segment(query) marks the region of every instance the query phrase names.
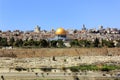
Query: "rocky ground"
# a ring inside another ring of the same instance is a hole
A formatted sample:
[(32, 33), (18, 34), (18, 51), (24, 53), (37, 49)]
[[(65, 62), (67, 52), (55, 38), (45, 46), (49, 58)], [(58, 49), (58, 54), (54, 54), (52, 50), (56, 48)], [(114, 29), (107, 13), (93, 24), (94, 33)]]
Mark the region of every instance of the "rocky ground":
[[(118, 65), (120, 65), (120, 48), (64, 48), (66, 49), (58, 48), (51, 48), (53, 49), (47, 48), (43, 48), (39, 49), (12, 49), (8, 50), (0, 49), (0, 76), (4, 75), (3, 76), (7, 79), (4, 80), (30, 80), (49, 79), (53, 79), (53, 77), (58, 79), (67, 80), (74, 80), (73, 77), (75, 77), (77, 75), (80, 80), (98, 80), (95, 77), (101, 77), (99, 80), (106, 80), (108, 78), (107, 80), (115, 80), (114, 79), (116, 72), (111, 76), (110, 72), (108, 75), (106, 72), (104, 77), (103, 74), (105, 73), (101, 73), (97, 72), (98, 73), (94, 74), (96, 72), (90, 73), (88, 71), (87, 76), (84, 73), (84, 72), (74, 75), (73, 74), (70, 70), (67, 70), (67, 72), (65, 72), (60, 68), (66, 67), (77, 66), (81, 64), (91, 64), (108, 63)], [(49, 67), (54, 68), (49, 73), (52, 75), (52, 73), (56, 73), (52, 76), (47, 76), (45, 78), (40, 74), (43, 73), (46, 75), (48, 74), (43, 71), (40, 69), (45, 67)], [(22, 71), (16, 70), (16, 68), (23, 68)], [(59, 77), (60, 74), (64, 75), (62, 77), (61, 76)], [(120, 72), (118, 71), (117, 71), (118, 75)], [(35, 74), (39, 74), (39, 77)], [(27, 77), (27, 79), (23, 77), (23, 76)], [(94, 77), (94, 78), (91, 78), (91, 76), (94, 76)], [(21, 75), (22, 77), (24, 79), (21, 79)], [(68, 77), (69, 75), (69, 79), (67, 79)], [(56, 74), (57, 74), (59, 75), (56, 76)], [(120, 79), (115, 79), (118, 80), (120, 80)], [(86, 77), (89, 76), (89, 78)], [(101, 79), (104, 78), (105, 78), (105, 79)], [(67, 74), (65, 75), (63, 74)], [(95, 76), (93, 75), (97, 75)]]
[[(100, 63), (111, 63), (115, 64), (120, 65), (120, 56), (72, 56), (74, 57), (68, 56), (58, 56), (54, 57), (46, 57), (40, 58), (42, 57), (34, 58), (18, 58), (2, 57), (0, 59), (0, 69), (3, 68), (13, 68), (17, 67), (30, 68), (34, 68), (49, 67), (57, 68), (66, 67), (77, 66), (81, 64), (92, 64), (97, 63), (95, 64)], [(4, 69), (0, 70), (0, 73), (2, 70)]]
[(104, 77), (103, 74), (105, 73), (99, 72), (89, 72), (91, 71), (88, 72), (84, 73), (86, 72), (72, 73), (37, 73), (37, 74), (33, 72), (31, 73), (22, 73), (24, 72), (20, 73), (22, 72), (17, 73), (13, 72), (15, 73), (11, 72), (13, 73), (0, 73), (1, 76), (3, 76), (4, 80), (120, 80), (120, 78), (115, 76), (116, 75), (112, 75), (112, 76), (108, 74), (107, 73)]

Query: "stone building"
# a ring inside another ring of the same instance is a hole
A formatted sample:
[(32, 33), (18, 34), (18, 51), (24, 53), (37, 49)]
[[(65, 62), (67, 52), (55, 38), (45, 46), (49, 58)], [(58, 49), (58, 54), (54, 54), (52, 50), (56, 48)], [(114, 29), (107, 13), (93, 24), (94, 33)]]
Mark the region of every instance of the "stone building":
[(34, 30), (34, 32), (39, 33), (40, 33), (40, 27), (37, 25)]

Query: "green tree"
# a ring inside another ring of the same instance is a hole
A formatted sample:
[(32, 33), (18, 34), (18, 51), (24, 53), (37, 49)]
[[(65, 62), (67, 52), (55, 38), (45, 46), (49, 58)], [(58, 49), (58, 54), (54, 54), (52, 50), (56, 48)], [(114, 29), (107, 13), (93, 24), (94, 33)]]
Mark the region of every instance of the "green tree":
[(40, 41), (40, 47), (48, 47), (49, 46), (49, 42), (47, 40), (43, 39), (41, 40)]
[(23, 41), (23, 46), (28, 46), (29, 44), (27, 40)]
[(64, 46), (65, 48), (64, 42), (61, 40), (57, 40), (57, 47), (63, 48)]
[(56, 40), (52, 40), (51, 42), (50, 40), (50, 47), (57, 47), (57, 41)]
[(93, 43), (94, 48), (95, 47), (99, 47), (100, 43), (98, 38), (97, 37)]
[(79, 42), (79, 46), (82, 47), (90, 47), (91, 43), (90, 41), (86, 40), (80, 40)]
[(113, 42), (111, 41), (109, 41), (107, 45), (109, 48), (115, 47)]
[(113, 41), (102, 40), (102, 46), (105, 47), (105, 46), (108, 47), (115, 47)]
[(35, 44), (33, 39), (30, 39), (28, 42), (29, 47), (30, 46), (34, 46)]
[(77, 33), (77, 29), (76, 28), (73, 32), (73, 33)]
[(34, 41), (34, 46), (39, 46), (40, 45), (40, 41)]
[(2, 46), (2, 42), (1, 41), (2, 41), (2, 37), (0, 37), (0, 42), (0, 46)]
[(118, 43), (117, 43), (116, 47), (120, 47), (120, 40), (117, 40)]
[(1, 38), (0, 41), (0, 46), (7, 46), (8, 45), (7, 40), (7, 38)]
[(23, 40), (21, 39), (19, 39), (19, 46), (22, 47), (23, 45)]
[(18, 39), (14, 42), (14, 46), (18, 47), (22, 47), (23, 43), (22, 39)]
[(11, 39), (10, 37), (9, 45), (12, 46), (13, 46), (13, 44), (15, 41), (13, 37)]
[(79, 45), (79, 43), (77, 39), (75, 39), (71, 41), (70, 44), (72, 47), (78, 47)]

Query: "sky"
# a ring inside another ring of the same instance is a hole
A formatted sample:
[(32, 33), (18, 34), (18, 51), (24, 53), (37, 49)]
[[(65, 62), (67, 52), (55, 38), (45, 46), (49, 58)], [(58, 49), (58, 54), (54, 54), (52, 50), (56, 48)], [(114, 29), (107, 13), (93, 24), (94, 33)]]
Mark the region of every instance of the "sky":
[(110, 27), (112, 28), (116, 28), (120, 29), (120, 0), (0, 0), (0, 30), (4, 31), (9, 30), (20, 30), (24, 31), (29, 30), (34, 30), (35, 26), (38, 25), (40, 26), (42, 30), (47, 30), (56, 29), (60, 27), (62, 27), (66, 29), (81, 29), (83, 24), (85, 24), (86, 28), (90, 29), (92, 28), (96, 28), (97, 30), (99, 26), (103, 25), (104, 28)]

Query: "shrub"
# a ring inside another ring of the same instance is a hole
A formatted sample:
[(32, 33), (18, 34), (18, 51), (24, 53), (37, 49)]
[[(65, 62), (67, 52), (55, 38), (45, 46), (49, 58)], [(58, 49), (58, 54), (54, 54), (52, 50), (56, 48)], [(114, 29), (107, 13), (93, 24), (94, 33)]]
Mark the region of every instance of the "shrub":
[(28, 70), (27, 69), (20, 67), (16, 67), (15, 70), (19, 71), (19, 72), (23, 70), (24, 71)]

